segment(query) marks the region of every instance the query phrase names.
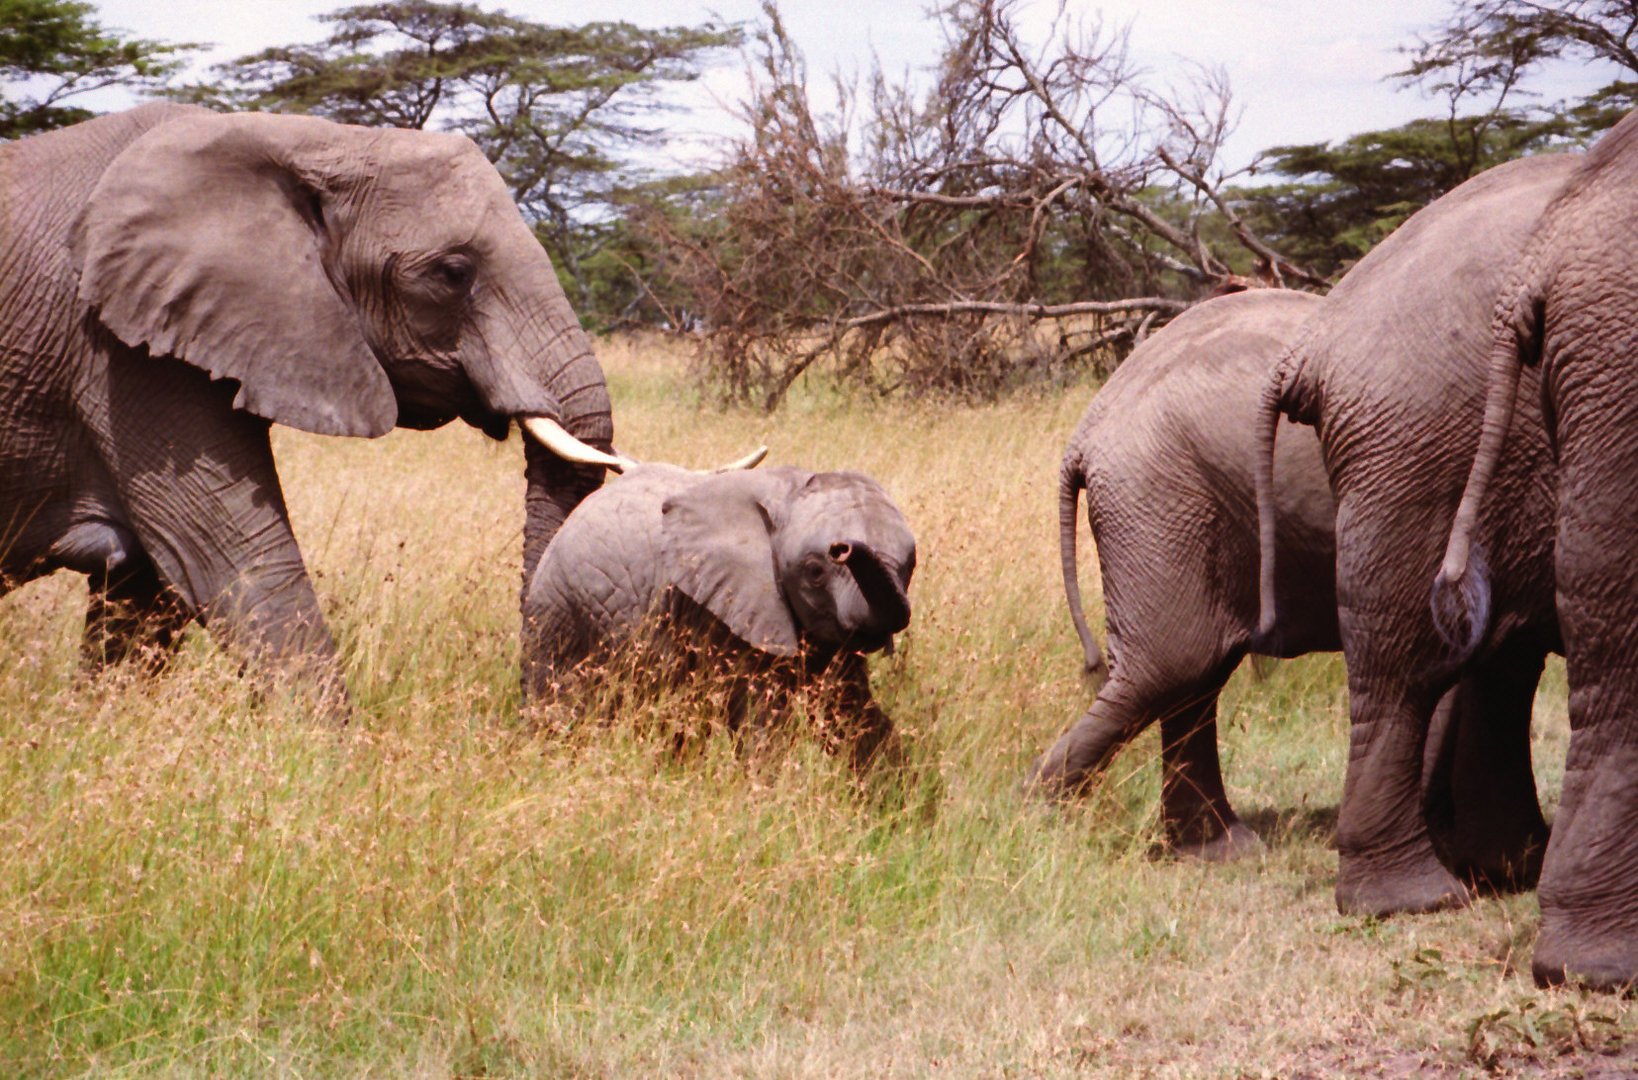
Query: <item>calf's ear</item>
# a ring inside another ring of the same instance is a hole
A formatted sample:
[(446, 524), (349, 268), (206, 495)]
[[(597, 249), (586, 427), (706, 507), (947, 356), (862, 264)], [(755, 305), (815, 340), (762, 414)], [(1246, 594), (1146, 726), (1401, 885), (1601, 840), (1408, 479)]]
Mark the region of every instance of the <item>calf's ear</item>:
[(688, 597), (708, 610), (742, 640), (756, 649), (778, 656), (794, 656), (799, 650), (798, 626), (779, 584), (773, 539), (790, 498), (810, 474), (801, 470), (785, 468), (702, 476), (665, 500), (662, 509), (662, 543), (668, 581)]

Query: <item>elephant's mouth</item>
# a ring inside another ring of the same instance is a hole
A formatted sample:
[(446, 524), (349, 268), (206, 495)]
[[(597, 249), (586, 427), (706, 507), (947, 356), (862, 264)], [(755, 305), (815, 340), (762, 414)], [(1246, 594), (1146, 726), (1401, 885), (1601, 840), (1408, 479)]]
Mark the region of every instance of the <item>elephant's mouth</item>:
[(397, 426), (420, 430), (429, 430), (443, 426), (458, 417), (489, 435), (504, 438), (509, 420), (486, 409), (470, 381), (459, 367), (421, 362), (402, 362), (386, 365), (388, 375), (398, 407)]

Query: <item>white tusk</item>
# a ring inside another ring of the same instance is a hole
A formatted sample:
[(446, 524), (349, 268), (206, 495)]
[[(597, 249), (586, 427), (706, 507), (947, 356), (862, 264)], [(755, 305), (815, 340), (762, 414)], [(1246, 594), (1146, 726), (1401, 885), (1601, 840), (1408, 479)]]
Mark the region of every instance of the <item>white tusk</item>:
[(620, 455), (605, 453), (579, 440), (554, 421), (544, 417), (537, 416), (520, 419), (520, 426), (544, 447), (563, 460), (574, 463), (600, 465), (618, 472), (623, 472), (637, 465), (636, 461)]
[(755, 467), (765, 459), (768, 453), (768, 447), (764, 445), (759, 447), (748, 455), (713, 470), (714, 473), (722, 473), (732, 471), (747, 470)]

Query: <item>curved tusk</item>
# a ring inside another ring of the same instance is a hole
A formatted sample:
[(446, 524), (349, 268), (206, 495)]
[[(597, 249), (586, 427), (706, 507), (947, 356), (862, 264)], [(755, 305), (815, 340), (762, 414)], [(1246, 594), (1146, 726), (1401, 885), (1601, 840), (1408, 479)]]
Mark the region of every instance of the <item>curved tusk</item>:
[(636, 461), (621, 455), (605, 453), (577, 439), (556, 422), (545, 417), (535, 416), (520, 419), (520, 426), (541, 445), (563, 460), (574, 463), (600, 465), (618, 472), (623, 472), (637, 465)]
[(747, 470), (755, 467), (765, 459), (769, 451), (767, 446), (763, 445), (741, 458), (713, 470), (714, 473), (722, 473), (732, 471)]

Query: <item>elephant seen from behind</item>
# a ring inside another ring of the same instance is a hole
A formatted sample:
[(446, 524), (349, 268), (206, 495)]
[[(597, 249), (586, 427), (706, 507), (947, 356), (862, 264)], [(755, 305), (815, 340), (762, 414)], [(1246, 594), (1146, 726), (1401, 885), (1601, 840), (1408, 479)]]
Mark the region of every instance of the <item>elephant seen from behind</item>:
[[(1539, 893), (1542, 923), (1533, 958), (1534, 977), (1542, 985), (1573, 981), (1604, 989), (1630, 989), (1638, 979), (1638, 370), (1638, 288), (1632, 279), (1638, 240), (1638, 115), (1633, 112), (1602, 137), (1568, 177), (1501, 292), (1492, 317), (1483, 433), (1437, 577), (1434, 603), (1448, 636), (1464, 650), (1505, 630), (1506, 608), (1494, 598), (1510, 587), (1495, 552), (1494, 521), (1512, 516), (1513, 479), (1523, 469), (1549, 501), (1552, 584), (1568, 667), (1570, 735), (1562, 798), (1543, 865)], [(1536, 451), (1544, 418), (1557, 470), (1540, 468)]]
[[(1028, 785), (1038, 793), (1071, 793), (1086, 786), (1121, 748), (1157, 720), (1162, 730), (1162, 820), (1167, 843), (1177, 850), (1218, 861), (1261, 847), (1258, 837), (1239, 820), (1224, 791), (1217, 744), (1216, 703), (1224, 683), (1250, 648), (1256, 621), (1256, 535), (1251, 472), (1252, 428), (1259, 383), (1322, 300), (1308, 293), (1259, 289), (1222, 296), (1193, 307), (1140, 345), (1099, 389), (1067, 443), (1060, 471), (1060, 543), (1065, 591), (1089, 672), (1104, 680), (1091, 707), (1036, 761)], [(1331, 574), (1333, 506), (1314, 439), (1283, 440), (1277, 467), (1280, 517), (1282, 625), (1286, 656), (1338, 648)], [(1107, 620), (1108, 656), (1101, 654), (1085, 619), (1076, 566), (1078, 500), (1082, 491), (1099, 561)]]
[(720, 675), (730, 681), (726, 726), (733, 730), (782, 720), (800, 690), (824, 683), (819, 699), (830, 703), (821, 721), (831, 747), (845, 747), (856, 769), (898, 754), (892, 724), (871, 696), (864, 654), (886, 648), (910, 622), (909, 588), (916, 561), (915, 540), (902, 514), (877, 482), (853, 472), (812, 472), (794, 467), (698, 473), (667, 465), (641, 465), (594, 493), (569, 517), (544, 555), (526, 590), (524, 664), (526, 697), (540, 701), (635, 647), (640, 665), (661, 667), (660, 678)]
[(1479, 435), (1494, 300), (1545, 210), (1580, 164), (1580, 155), (1545, 155), (1508, 162), (1476, 176), (1412, 216), (1345, 275), (1266, 382), (1257, 429), (1256, 475), (1261, 540), (1261, 637), (1277, 645), (1281, 615), (1275, 433), (1288, 430), (1284, 417), (1315, 426), (1336, 504), (1336, 582), (1339, 630), (1347, 664), (1351, 723), (1350, 751), (1338, 826), (1337, 904), (1342, 913), (1384, 916), (1467, 904), (1472, 893), (1444, 863), (1420, 789), (1427, 737), (1440, 699), (1464, 677), (1480, 690), (1471, 701), (1473, 723), (1458, 723), (1458, 762), (1472, 763), (1453, 778), (1456, 804), (1477, 814), (1482, 860), (1522, 884), (1539, 870), (1547, 836), (1531, 770), (1529, 733), (1535, 689), (1547, 654), (1561, 649), (1553, 592), (1552, 455), (1542, 424), (1538, 385), (1519, 386), (1516, 405), (1526, 419), (1480, 533), (1495, 580), (1487, 633), (1464, 652), (1445, 645), (1435, 625), (1428, 594)]
[(458, 417), (499, 440), (515, 420), (537, 434), (526, 440), (525, 567), (531, 567), (566, 515), (601, 481), (613, 435), (605, 378), (546, 257), (495, 169), (471, 141), (458, 135), (351, 127), (312, 117), (268, 114), (224, 115), (188, 106), (152, 104), (0, 146), (0, 591), (63, 567), (89, 575), (93, 587), (83, 652), (93, 667), (169, 638), (194, 618), (260, 668), (294, 671), (338, 711), (345, 699), (334, 648), (289, 522), (268, 436), (271, 421), (322, 434), (378, 437), (396, 426), (431, 429)]

